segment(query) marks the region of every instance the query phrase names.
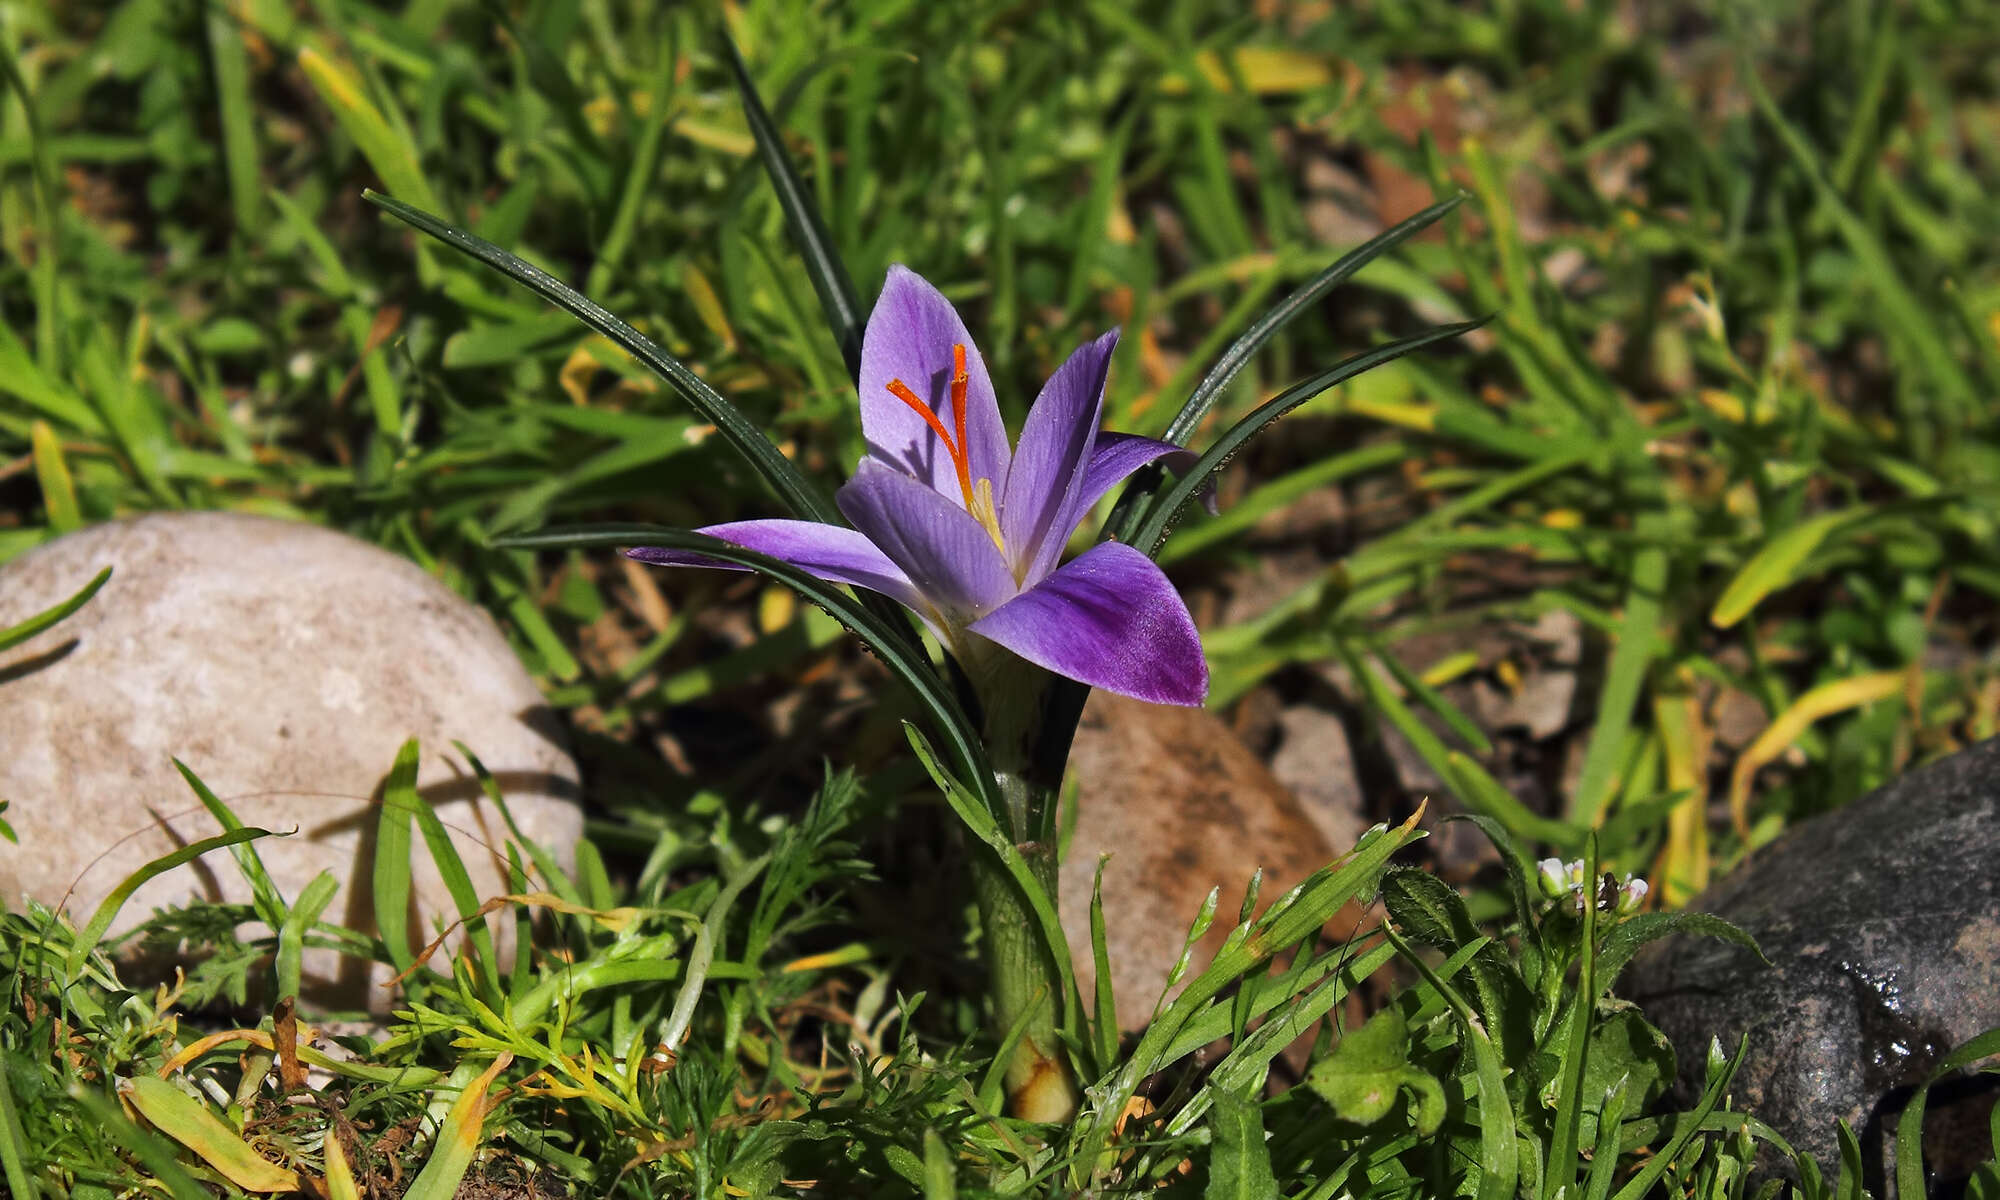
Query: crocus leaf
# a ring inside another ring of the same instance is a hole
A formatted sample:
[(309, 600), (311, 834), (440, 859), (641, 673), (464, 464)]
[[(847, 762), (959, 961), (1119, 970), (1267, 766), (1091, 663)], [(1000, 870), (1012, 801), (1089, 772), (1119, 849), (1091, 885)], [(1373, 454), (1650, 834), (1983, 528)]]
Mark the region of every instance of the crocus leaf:
[(742, 455), (794, 513), (801, 518), (838, 524), (841, 518), (829, 499), (802, 474), (752, 421), (688, 367), (624, 321), (538, 267), (473, 234), (446, 224), (435, 216), (369, 190), (363, 196), (392, 215), (471, 258), (497, 270), (566, 311), (592, 329), (610, 339), (673, 387)]
[(852, 378), (859, 375), (863, 327), (861, 308), (850, 277), (836, 249), (810, 192), (805, 188), (786, 151), (781, 135), (760, 97), (733, 39), (724, 34), (722, 39), (750, 129), (786, 220), (788, 230), (816, 290), (826, 322)]
[[(1253, 324), (1222, 355), (1198, 383), (1164, 433), (1164, 440), (1184, 445), (1213, 406), (1216, 398), (1263, 346), (1329, 292), (1378, 257), (1449, 213), (1466, 198), (1460, 193), (1420, 211), (1354, 249), (1308, 281)], [(1148, 471), (1136, 478), (1118, 502), (1109, 526), (1121, 540), (1131, 541), (1130, 532), (1147, 516), (1144, 500), (1158, 486), (1160, 472)]]
[(907, 636), (907, 623), (899, 627), (883, 619), (837, 585), (821, 581), (798, 567), (712, 537), (674, 528), (634, 524), (571, 527), (495, 540), (494, 545), (504, 549), (574, 549), (643, 546), (686, 551), (756, 571), (787, 585), (822, 608), (861, 638), (889, 669), (911, 689), (940, 737), (952, 773), (973, 789), (978, 799), (994, 814), (1004, 813), (981, 737), (920, 646)]
[(1460, 335), (1486, 323), (1483, 319), (1435, 327), (1422, 333), (1390, 342), (1356, 355), (1289, 388), (1251, 412), (1217, 438), (1192, 467), (1176, 481), (1175, 486), (1151, 502), (1127, 542), (1148, 555), (1156, 555), (1180, 510), (1197, 495), (1208, 479), (1226, 460), (1273, 422), (1324, 391), (1377, 366), (1423, 348)]

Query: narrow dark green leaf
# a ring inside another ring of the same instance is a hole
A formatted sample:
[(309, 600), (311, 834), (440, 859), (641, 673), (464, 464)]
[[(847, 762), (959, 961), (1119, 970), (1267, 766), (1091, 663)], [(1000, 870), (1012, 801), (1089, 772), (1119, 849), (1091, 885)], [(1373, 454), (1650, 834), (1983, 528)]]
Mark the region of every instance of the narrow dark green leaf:
[(1116, 1014), (1114, 985), (1112, 979), (1102, 898), (1103, 873), (1110, 855), (1101, 855), (1094, 876), (1090, 909), (1090, 928), (1094, 973), (1094, 1026), (1091, 1031), (1098, 1073), (1107, 1070), (1116, 1062), (1120, 1030)]
[(760, 97), (733, 39), (724, 34), (722, 39), (751, 132), (785, 218), (789, 232), (816, 290), (826, 322), (851, 375), (858, 380), (864, 320), (852, 280), (835, 248), (818, 208), (793, 166), (780, 133)]
[[(1329, 292), (1378, 257), (1450, 212), (1467, 197), (1460, 193), (1427, 208), (1376, 236), (1341, 258), (1292, 293), (1244, 332), (1220, 357), (1200, 381), (1162, 435), (1165, 440), (1184, 445), (1213, 406), (1216, 398), (1264, 345)], [(1150, 470), (1138, 474), (1118, 501), (1108, 526), (1121, 540), (1132, 541), (1129, 531), (1147, 516), (1144, 501), (1159, 484), (1160, 471)]]
[(392, 215), (458, 251), (498, 271), (576, 317), (587, 326), (613, 341), (677, 390), (751, 464), (797, 517), (838, 524), (841, 518), (831, 501), (787, 459), (770, 439), (737, 408), (690, 369), (630, 325), (543, 270), (485, 240), (447, 224), (432, 215), (369, 190), (363, 196)]
[(1258, 407), (1221, 435), (1187, 473), (1145, 510), (1128, 539), (1130, 544), (1151, 556), (1157, 553), (1180, 510), (1196, 495), (1208, 478), (1251, 439), (1281, 417), (1326, 390), (1375, 367), (1425, 347), (1456, 337), (1485, 323), (1484, 319), (1441, 326), (1361, 352), (1295, 385)]
[(942, 739), (951, 772), (973, 788), (978, 799), (995, 815), (1005, 813), (979, 733), (917, 642), (896, 627), (862, 605), (841, 586), (821, 581), (796, 567), (701, 534), (667, 527), (628, 524), (572, 527), (495, 540), (495, 547), (507, 549), (576, 549), (651, 546), (698, 553), (760, 573), (789, 586), (854, 632), (915, 694), (932, 727)]
[(1452, 211), (1466, 198), (1462, 192), (1434, 204), (1385, 231), (1345, 255), (1274, 306), (1231, 345), (1197, 385), (1162, 437), (1184, 445), (1213, 405), (1216, 398), (1264, 345), (1335, 287), (1346, 281), (1369, 263)]

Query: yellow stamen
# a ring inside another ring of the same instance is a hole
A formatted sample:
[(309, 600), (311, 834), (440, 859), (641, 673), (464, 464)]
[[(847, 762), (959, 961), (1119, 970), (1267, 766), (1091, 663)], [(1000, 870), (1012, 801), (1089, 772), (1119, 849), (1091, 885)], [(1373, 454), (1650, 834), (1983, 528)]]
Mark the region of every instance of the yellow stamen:
[(968, 510), (988, 533), (996, 547), (1004, 554), (1006, 549), (999, 523), (992, 482), (988, 477), (977, 480)]

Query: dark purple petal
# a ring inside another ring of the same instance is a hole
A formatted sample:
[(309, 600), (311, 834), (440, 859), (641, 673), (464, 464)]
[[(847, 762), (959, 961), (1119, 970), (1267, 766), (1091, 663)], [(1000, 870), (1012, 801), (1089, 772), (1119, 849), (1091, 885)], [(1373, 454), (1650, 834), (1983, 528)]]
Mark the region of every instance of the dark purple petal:
[(1052, 672), (1110, 691), (1155, 703), (1200, 705), (1208, 689), (1208, 671), (1195, 625), (1181, 597), (1152, 560), (1122, 543), (1108, 542), (1096, 546), (968, 628)]
[(999, 607), (1018, 591), (1010, 569), (983, 526), (950, 498), (894, 468), (865, 458), (852, 478), (835, 496), (842, 513), (908, 577), (915, 589), (949, 625), (963, 625)]
[[(696, 531), (794, 565), (822, 580), (868, 588), (915, 609), (921, 602), (908, 576), (861, 532), (839, 526), (805, 521), (774, 519), (726, 523)], [(627, 557), (650, 564), (740, 570), (744, 568), (699, 554), (656, 547), (638, 547), (625, 551)]]
[[(1062, 535), (1066, 539), (1110, 489), (1140, 468), (1163, 459), (1170, 469), (1184, 472), (1199, 459), (1195, 453), (1171, 442), (1135, 435), (1100, 431), (1093, 446), (1082, 480), (1061, 520), (1067, 526)], [(1212, 490), (1201, 493), (1205, 504), (1212, 504)]]
[(926, 481), (962, 506), (962, 490), (949, 455), (925, 421), (887, 389), (891, 380), (900, 380), (928, 404), (955, 438), (955, 417), (950, 399), (954, 344), (966, 347), (968, 380), (967, 437), (972, 480), (991, 478), (996, 489), (1003, 484), (1010, 448), (987, 370), (955, 309), (932, 285), (899, 263), (891, 268), (865, 330), (859, 381), (859, 395), (863, 433), (872, 456)]
[(1000, 524), (1015, 567), (1024, 580), (1038, 580), (1054, 568), (1073, 526), (1057, 527), (1078, 485), (1098, 427), (1107, 371), (1119, 337), (1115, 329), (1077, 348), (1047, 381), (1027, 417), (1000, 498)]

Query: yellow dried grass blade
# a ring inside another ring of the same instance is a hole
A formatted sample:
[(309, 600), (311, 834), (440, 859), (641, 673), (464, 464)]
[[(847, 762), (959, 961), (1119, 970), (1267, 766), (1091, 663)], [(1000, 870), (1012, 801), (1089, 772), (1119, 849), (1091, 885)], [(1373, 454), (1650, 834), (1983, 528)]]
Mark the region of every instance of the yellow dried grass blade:
[(32, 456), (34, 469), (42, 491), (49, 526), (57, 533), (66, 533), (81, 528), (82, 520), (71, 474), (64, 459), (59, 441), (52, 427), (46, 421), (36, 420), (31, 427)]
[(405, 202), (428, 211), (436, 211), (440, 206), (424, 175), (416, 151), (364, 93), (362, 81), (346, 67), (309, 46), (298, 51), (297, 62), (366, 160), (379, 176), (386, 191)]
[(267, 1193), (291, 1193), (300, 1189), (299, 1177), (293, 1172), (261, 1157), (205, 1105), (158, 1076), (145, 1075), (120, 1082), (119, 1089), (124, 1098), (155, 1128), (199, 1157), (204, 1162), (244, 1191)]
[(1655, 883), (1665, 908), (1681, 908), (1707, 885), (1710, 867), (1706, 814), (1708, 795), (1706, 767), (1710, 735), (1686, 670), (1676, 671), (1653, 699), (1655, 726), (1661, 739), (1668, 791), (1686, 794), (1669, 814), (1667, 839), (1657, 867)]
[(1740, 756), (1731, 774), (1730, 809), (1738, 834), (1748, 836), (1750, 791), (1756, 771), (1781, 755), (1815, 720), (1899, 694), (1907, 679), (1905, 671), (1876, 672), (1823, 684), (1806, 692), (1765, 729)]
[(345, 1154), (337, 1137), (330, 1132), (324, 1144), (325, 1189), (330, 1200), (361, 1200), (361, 1194)]
[(405, 1200), (452, 1200), (470, 1166), (481, 1142), (484, 1118), (491, 1109), (487, 1101), (488, 1092), (498, 1075), (513, 1059), (512, 1053), (502, 1053), (461, 1094), (451, 1107), (440, 1130), (435, 1149), (406, 1194)]

